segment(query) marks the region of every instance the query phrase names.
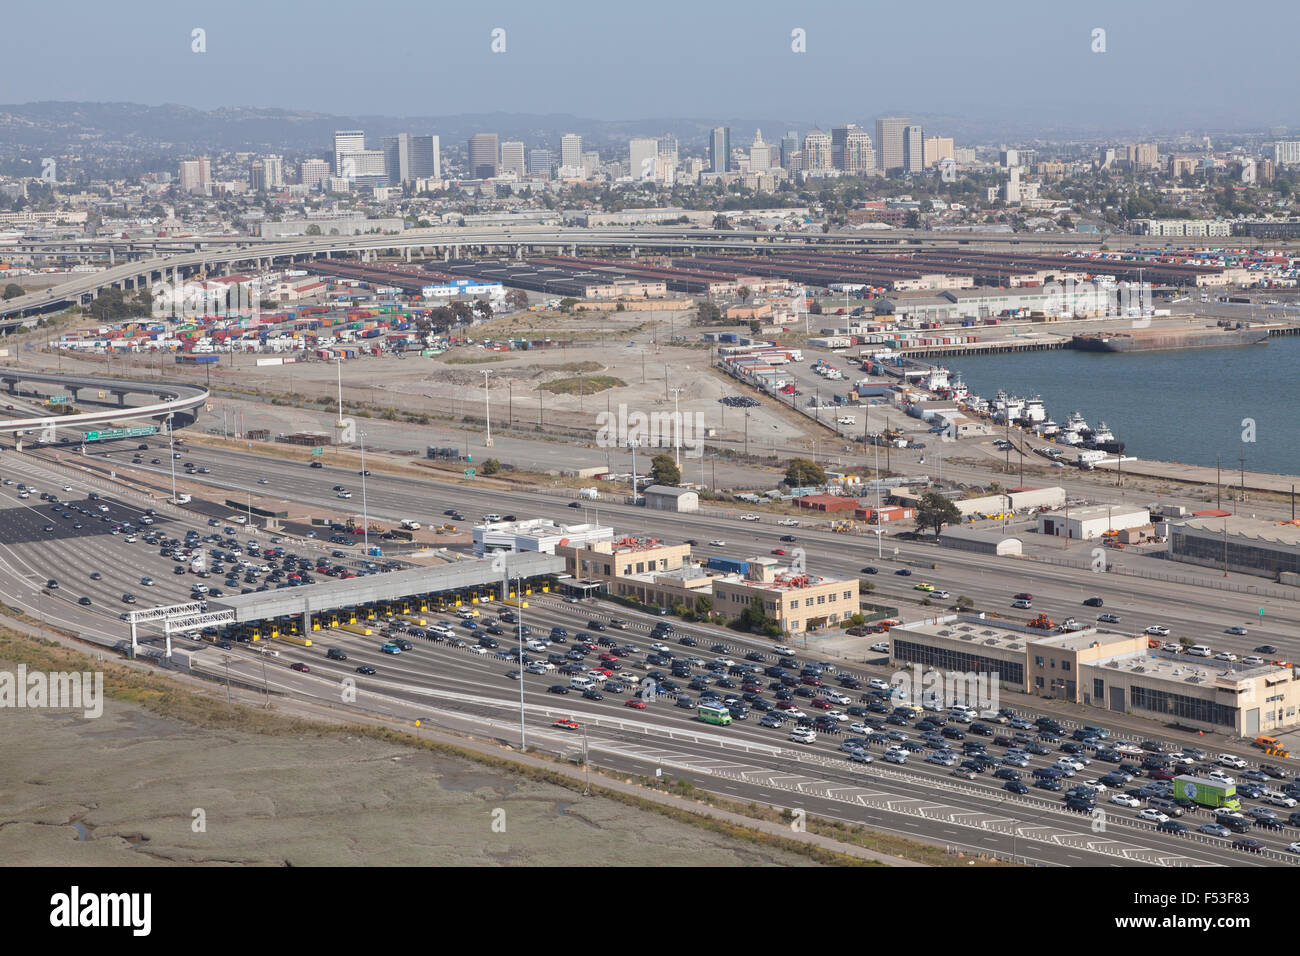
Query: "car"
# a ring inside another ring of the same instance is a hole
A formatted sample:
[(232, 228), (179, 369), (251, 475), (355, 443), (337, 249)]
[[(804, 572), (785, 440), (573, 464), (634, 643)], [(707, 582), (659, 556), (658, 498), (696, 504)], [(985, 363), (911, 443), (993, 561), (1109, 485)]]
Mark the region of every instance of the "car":
[(709, 542), (709, 546), (714, 547), (721, 547), (725, 546), (725, 541), (720, 539), (716, 539)]
[(290, 665), (290, 669), (295, 671), (306, 673), (310, 671), (309, 666), (301, 662), (295, 662)]
[(1104, 603), (1102, 598), (1098, 596), (1094, 596), (1086, 599), (1082, 602), (1084, 606), (1097, 607), (1101, 607)]
[(1012, 607), (1018, 609), (1032, 609), (1032, 602), (1024, 599), (1018, 599), (1012, 602)]
[(878, 569), (872, 566), (865, 566), (860, 569), (860, 573), (871, 575), (879, 574)]
[(1166, 814), (1157, 809), (1148, 807), (1138, 812), (1137, 817), (1141, 819), (1159, 824), (1167, 822), (1171, 819)]
[(1244, 837), (1233, 840), (1232, 847), (1235, 849), (1252, 853), (1261, 853), (1265, 847), (1263, 843), (1252, 838)]
[(1236, 662), (1238, 659), (1237, 655), (1233, 653), (1224, 651), (1225, 652), (1220, 652), (1214, 655), (1214, 659), (1217, 660), (1227, 662)]
[(1186, 825), (1173, 820), (1167, 820), (1157, 825), (1156, 829), (1160, 832), (1170, 833), (1176, 835), (1184, 835), (1189, 831)]
[(635, 709), (646, 709), (647, 704), (644, 700), (638, 697), (634, 697), (625, 702), (625, 706)]
[(1236, 769), (1244, 769), (1247, 765), (1246, 761), (1242, 758), (1233, 754), (1221, 753), (1217, 758), (1217, 763), (1223, 766), (1230, 767)]
[(1263, 798), (1266, 803), (1291, 809), (1296, 807), (1299, 802), (1294, 798), (1284, 793), (1276, 792), (1269, 792)]
[(581, 726), (575, 720), (569, 719), (557, 719), (553, 721), (552, 726), (558, 728), (578, 730)]
[(371, 676), (376, 674), (376, 670), (374, 667), (367, 665), (360, 665), (355, 669), (356, 673)]
[(1170, 634), (1170, 629), (1166, 626), (1157, 624), (1146, 627), (1144, 633), (1149, 635), (1161, 637), (1168, 637)]
[(315, 469), (319, 469), (323, 468), (323, 463), (316, 461), (310, 463), (309, 467)]
[(1052, 778), (1037, 778), (1033, 784), (1034, 787), (1054, 792), (1059, 792), (1064, 789), (1059, 780)]
[(1277, 653), (1277, 648), (1272, 645), (1266, 644), (1255, 647), (1254, 650), (1257, 653), (1272, 655)]
[(1247, 628), (1240, 626), (1231, 626), (1226, 629), (1225, 633), (1232, 635), (1243, 636), (1247, 634), (1248, 632)]
[(1287, 848), (1289, 852), (1300, 854), (1300, 842), (1291, 842)]
[(1116, 805), (1135, 809), (1141, 807), (1141, 800), (1126, 793), (1115, 793), (1110, 796), (1109, 802)]
[[(383, 644), (379, 649), (382, 653), (393, 655), (401, 654), (402, 649), (400, 646), (394, 643), (388, 642)], [(479, 648), (476, 652), (485, 652), (486, 648)]]
[(913, 586), (913, 589), (918, 591), (931, 592), (935, 591), (935, 586), (926, 582), (922, 582)]
[(143, 586), (155, 586), (155, 581), (151, 577), (145, 576), (140, 579), (140, 584)]
[(89, 606), (93, 603), (90, 598), (86, 596), (81, 596), (78, 601), (78, 604), (82, 606)]
[(567, 695), (569, 692), (569, 688), (565, 685), (557, 684), (555, 685), (551, 685), (547, 688), (547, 692), (552, 694)]
[(131, 604), (135, 604), (137, 600), (135, 596), (132, 593), (128, 592), (123, 594), (121, 600), (125, 603)]

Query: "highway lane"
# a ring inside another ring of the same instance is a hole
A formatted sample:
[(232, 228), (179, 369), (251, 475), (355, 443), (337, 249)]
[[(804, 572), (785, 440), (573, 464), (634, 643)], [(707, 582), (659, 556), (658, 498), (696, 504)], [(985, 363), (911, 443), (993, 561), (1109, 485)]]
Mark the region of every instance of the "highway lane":
[[(757, 523), (739, 521), (739, 507), (732, 517), (654, 512), (614, 502), (596, 502), (577, 510), (567, 508), (569, 499), (530, 491), (510, 492), (378, 474), (367, 477), (367, 505), (371, 517), (392, 523), (408, 516), (426, 523), (448, 521), (441, 511), (458, 507), (471, 523), (489, 511), (572, 522), (581, 516), (614, 524), (617, 532), (702, 542), (696, 553), (745, 558), (790, 546), (779, 541), (781, 534), (795, 532), (812, 572), (861, 578), (860, 567), (877, 565), (882, 573), (871, 577), (878, 603), (898, 603), (907, 621), (941, 612), (941, 605), (923, 609), (913, 585), (924, 580), (953, 594), (970, 596), (979, 608), (1024, 621), (1041, 610), (1057, 621), (1071, 616), (1091, 624), (1098, 612), (1081, 604), (1094, 594), (1106, 600), (1104, 610), (1121, 614), (1120, 630), (1136, 632), (1155, 622), (1171, 626), (1174, 640), (1181, 636), (1244, 656), (1262, 642), (1278, 646), (1285, 655), (1300, 659), (1300, 638), (1290, 620), (1297, 607), (1281, 600), (1173, 582), (1052, 565), (1030, 559), (994, 558), (923, 543), (889, 540), (883, 561), (877, 558), (877, 544), (868, 537), (839, 535), (812, 527), (781, 527), (770, 514)], [(360, 479), (353, 470), (280, 463), (268, 487), (256, 484), (267, 472), (267, 460), (252, 453), (219, 451), (190, 446), (185, 457), (212, 468), (212, 474), (187, 478), (232, 491), (253, 487), (263, 493), (346, 514), (359, 513)], [(1121, 553), (1110, 553), (1108, 561), (1211, 581), (1214, 572)], [(1059, 555), (1091, 566), (1093, 547), (1077, 542)], [(1034, 612), (1015, 612), (1010, 607), (1012, 595), (1022, 590), (1036, 595)], [(354, 497), (342, 507), (331, 487), (340, 483), (354, 491)], [(1225, 628), (1246, 623), (1251, 633), (1243, 637), (1225, 635)], [(1243, 586), (1267, 583), (1248, 575), (1234, 575), (1230, 580)], [(889, 573), (906, 563), (915, 573), (906, 579)], [(167, 466), (141, 466), (161, 477), (169, 475)], [(909, 562), (938, 563), (937, 571), (922, 570)], [(724, 548), (708, 548), (708, 540), (726, 540)], [(110, 454), (120, 467), (122, 452)], [(1031, 550), (1039, 545), (1029, 536)]]

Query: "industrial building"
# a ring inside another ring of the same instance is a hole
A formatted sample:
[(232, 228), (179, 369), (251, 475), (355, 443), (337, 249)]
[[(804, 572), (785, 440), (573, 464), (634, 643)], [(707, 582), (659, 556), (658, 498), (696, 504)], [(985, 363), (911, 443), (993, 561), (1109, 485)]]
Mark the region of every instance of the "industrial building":
[(648, 509), (681, 512), (696, 512), (699, 508), (699, 497), (697, 492), (685, 488), (657, 485), (653, 485), (646, 488), (643, 493), (645, 504)]
[(895, 627), (890, 631), (891, 661), (941, 670), (987, 675), (1007, 689), (1170, 722), (1186, 728), (1244, 737), (1296, 727), (1300, 685), (1292, 668), (1269, 664), (1256, 666), (1188, 658), (1149, 651), (1146, 635), (1129, 635), (1092, 627), (1069, 633), (1042, 630), (1006, 621), (993, 622), (978, 614), (955, 614)]
[(939, 538), (939, 545), (955, 549), (995, 556), (1021, 557), (1023, 553), (1023, 544), (1020, 538), (1003, 534), (994, 530), (978, 530), (973, 528), (957, 526), (946, 528)]
[(500, 552), (517, 553), (528, 552), (554, 554), (559, 545), (579, 546), (610, 541), (614, 538), (614, 528), (595, 524), (562, 525), (548, 519), (528, 519), (523, 521), (495, 522), (475, 526), (472, 531), (474, 552), (479, 557)]
[(1038, 530), (1040, 534), (1084, 540), (1092, 540), (1102, 537), (1106, 532), (1145, 527), (1151, 524), (1150, 514), (1146, 508), (1128, 508), (1104, 506), (1092, 506), (1040, 514), (1038, 518)]
[(1238, 572), (1275, 577), (1281, 574), (1300, 572), (1300, 527), (1289, 523), (1280, 523), (1234, 516), (1222, 517), (1194, 517), (1168, 526), (1168, 556), (1171, 560), (1221, 569)]

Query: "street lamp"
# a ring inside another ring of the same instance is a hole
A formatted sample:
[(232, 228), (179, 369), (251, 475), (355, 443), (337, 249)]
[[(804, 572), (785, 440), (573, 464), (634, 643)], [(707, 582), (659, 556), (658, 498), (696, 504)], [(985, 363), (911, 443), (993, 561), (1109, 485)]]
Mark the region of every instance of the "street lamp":
[(485, 447), (492, 447), (493, 443), (490, 427), (489, 377), (492, 370), (483, 370), (484, 377), (485, 403), (485, 411), (486, 433)]
[(171, 469), (172, 499), (173, 506), (177, 503), (177, 497), (175, 467), (174, 436), (174, 431), (173, 416), (169, 413), (167, 420)]
[(524, 700), (524, 662), (523, 629), (522, 612), (523, 608), (521, 578), (516, 574), (516, 606), (518, 624), (517, 628), (519, 655), (520, 713), (521, 751), (526, 750), (525, 707)]
[(365, 455), (364, 440), (367, 434), (363, 431), (358, 433), (360, 438), (361, 458), (361, 470), (363, 505), (363, 547), (367, 556), (369, 554), (368, 541), (368, 516), (366, 492), (366, 482)]
[(674, 403), (674, 435), (675, 463), (680, 470), (680, 434), (682, 426), (679, 412), (678, 411), (678, 399), (680, 392), (684, 390), (682, 387), (674, 387), (669, 390), (673, 393)]

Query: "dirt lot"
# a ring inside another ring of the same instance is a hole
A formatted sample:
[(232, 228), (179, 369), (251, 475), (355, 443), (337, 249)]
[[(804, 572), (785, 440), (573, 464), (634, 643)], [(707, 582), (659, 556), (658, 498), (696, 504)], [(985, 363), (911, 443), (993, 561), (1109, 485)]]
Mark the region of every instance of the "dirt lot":
[[(101, 866), (183, 864), (284, 865), (548, 865), (552, 866), (697, 865), (721, 866), (808, 865), (805, 858), (717, 835), (599, 797), (580, 797), (575, 792), (482, 767), (469, 761), (360, 738), (271, 737), (226, 730), (209, 730), (153, 715), (137, 705), (109, 699), (98, 721), (63, 711), (5, 710), (0, 763), (6, 770), (0, 791), (0, 858), (11, 864)], [(196, 832), (195, 810), (204, 812), (206, 832)], [(493, 829), (493, 819), (504, 819), (505, 833)]]

